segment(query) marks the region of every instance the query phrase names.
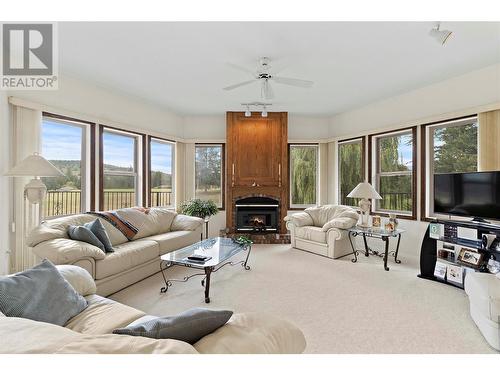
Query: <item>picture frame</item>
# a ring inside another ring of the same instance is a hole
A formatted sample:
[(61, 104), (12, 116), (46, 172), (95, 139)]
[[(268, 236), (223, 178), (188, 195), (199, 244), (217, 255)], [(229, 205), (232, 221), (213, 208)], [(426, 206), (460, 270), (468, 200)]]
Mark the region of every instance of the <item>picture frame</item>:
[(462, 247), (459, 253), (458, 260), (459, 261), (466, 264), (471, 265), (475, 267), (479, 267), (481, 264), (483, 260), (484, 255), (474, 250)]
[(381, 227), (381, 217), (377, 215), (376, 215), (372, 217), (372, 227), (377, 227), (377, 228)]

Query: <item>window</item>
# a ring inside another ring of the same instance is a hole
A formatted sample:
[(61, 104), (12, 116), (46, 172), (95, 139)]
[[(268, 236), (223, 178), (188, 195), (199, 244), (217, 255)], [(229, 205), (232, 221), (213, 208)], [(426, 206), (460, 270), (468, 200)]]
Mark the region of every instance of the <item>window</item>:
[(84, 212), (87, 208), (86, 189), (87, 174), (86, 151), (86, 137), (91, 125), (80, 121), (59, 118), (52, 115), (44, 114), (41, 127), (41, 149), (42, 155), (58, 168), (65, 175), (60, 177), (43, 177), (42, 180), (48, 189), (44, 202), (44, 217), (50, 217), (68, 215)]
[(426, 195), (426, 211), (422, 213), (427, 217), (433, 215), (433, 197), (434, 175), (440, 173), (450, 173), (473, 172), (478, 171), (478, 127), (477, 116), (467, 118), (428, 125), (424, 126), (424, 130), (423, 137), (425, 137), (427, 153), (426, 158), (426, 181), (425, 188), (428, 193)]
[(364, 138), (359, 138), (351, 140), (341, 141), (338, 144), (338, 184), (339, 200), (340, 204), (352, 206), (358, 206), (358, 199), (351, 198), (347, 198), (347, 196), (359, 183), (364, 181)]
[(160, 139), (150, 137), (149, 145), (150, 155), (150, 184), (150, 206), (161, 206), (172, 207), (174, 204), (174, 189), (175, 143)]
[(195, 147), (195, 198), (206, 200), (211, 200), (215, 202), (219, 208), (223, 208), (224, 204), (223, 187), (223, 169), (224, 149), (222, 144), (213, 144), (209, 145), (205, 144), (197, 144)]
[(404, 215), (415, 217), (415, 205), (416, 193), (414, 190), (416, 174), (415, 173), (415, 149), (416, 151), (415, 142), (416, 127), (412, 129), (373, 136), (370, 136), (373, 153), (372, 157), (373, 163), (373, 175), (371, 176), (373, 185), (382, 197), (382, 200), (374, 200), (374, 210), (381, 212), (394, 212)]
[(101, 127), (102, 136), (101, 137), (102, 151), (101, 166), (102, 170), (101, 207), (102, 210), (112, 210), (122, 208), (135, 206), (139, 204), (140, 190), (141, 192), (138, 169), (139, 141), (140, 136), (133, 134)]
[(295, 145), (291, 144), (289, 148), (290, 168), (290, 207), (301, 208), (316, 205), (318, 194), (318, 168), (319, 164), (318, 159), (319, 153), (317, 144), (311, 144)]

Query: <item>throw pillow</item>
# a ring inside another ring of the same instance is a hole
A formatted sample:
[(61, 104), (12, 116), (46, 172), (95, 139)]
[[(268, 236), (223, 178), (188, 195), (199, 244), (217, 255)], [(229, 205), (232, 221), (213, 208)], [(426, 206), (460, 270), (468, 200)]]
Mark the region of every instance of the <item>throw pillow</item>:
[(200, 308), (193, 308), (175, 316), (162, 318), (158, 318), (114, 330), (113, 333), (118, 334), (123, 334), (135, 336), (142, 336), (157, 339), (173, 339), (187, 342), (193, 344), (205, 336), (211, 333), (225, 324), (234, 312), (225, 310), (217, 311)]
[(77, 226), (70, 225), (68, 228), (68, 235), (71, 239), (88, 243), (97, 247), (105, 253), (105, 248), (103, 244), (96, 236), (91, 230), (83, 226)]
[(0, 277), (0, 311), (8, 317), (16, 317), (23, 318), (64, 326), (67, 321), (84, 310), (87, 306), (87, 301), (80, 295), (73, 288), (61, 275), (53, 264), (49, 260), (45, 260), (38, 265), (32, 268), (14, 275)]
[(84, 227), (90, 230), (97, 238), (100, 241), (104, 247), (105, 252), (110, 253), (110, 252), (114, 252), (111, 242), (104, 226), (100, 221), (99, 219), (95, 219), (94, 221), (84, 224)]

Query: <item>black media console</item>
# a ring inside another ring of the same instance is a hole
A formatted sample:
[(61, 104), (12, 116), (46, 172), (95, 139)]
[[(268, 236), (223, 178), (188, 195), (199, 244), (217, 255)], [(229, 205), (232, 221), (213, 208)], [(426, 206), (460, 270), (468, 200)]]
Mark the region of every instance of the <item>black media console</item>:
[[(445, 220), (439, 219), (430, 222), (422, 242), (420, 257), (420, 273), (418, 277), (444, 283), (463, 288), (463, 281), (467, 272), (488, 272), (487, 263), (489, 259), (500, 261), (500, 226), (483, 222), (467, 221)], [(482, 257), (483, 261), (475, 266), (458, 259), (460, 252), (463, 248), (475, 251)], [(445, 276), (439, 274), (439, 270), (446, 272)], [(488, 236), (483, 240), (483, 234)], [(458, 282), (461, 276), (462, 282)], [(436, 271), (436, 263), (438, 268)]]

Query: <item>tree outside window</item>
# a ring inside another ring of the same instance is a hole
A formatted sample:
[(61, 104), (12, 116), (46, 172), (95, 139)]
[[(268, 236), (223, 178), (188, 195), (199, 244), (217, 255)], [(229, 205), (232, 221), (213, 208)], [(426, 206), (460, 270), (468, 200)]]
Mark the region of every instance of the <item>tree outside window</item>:
[(212, 200), (219, 208), (223, 207), (222, 177), (223, 159), (223, 146), (220, 144), (216, 145), (195, 145), (195, 197), (204, 200)]
[(305, 207), (317, 204), (317, 191), (318, 169), (318, 145), (290, 145), (290, 207)]
[(358, 139), (350, 141), (339, 142), (338, 149), (339, 199), (340, 204), (352, 206), (358, 206), (358, 199), (351, 198), (347, 198), (347, 196), (359, 183), (364, 181), (363, 151), (363, 143), (362, 139)]

